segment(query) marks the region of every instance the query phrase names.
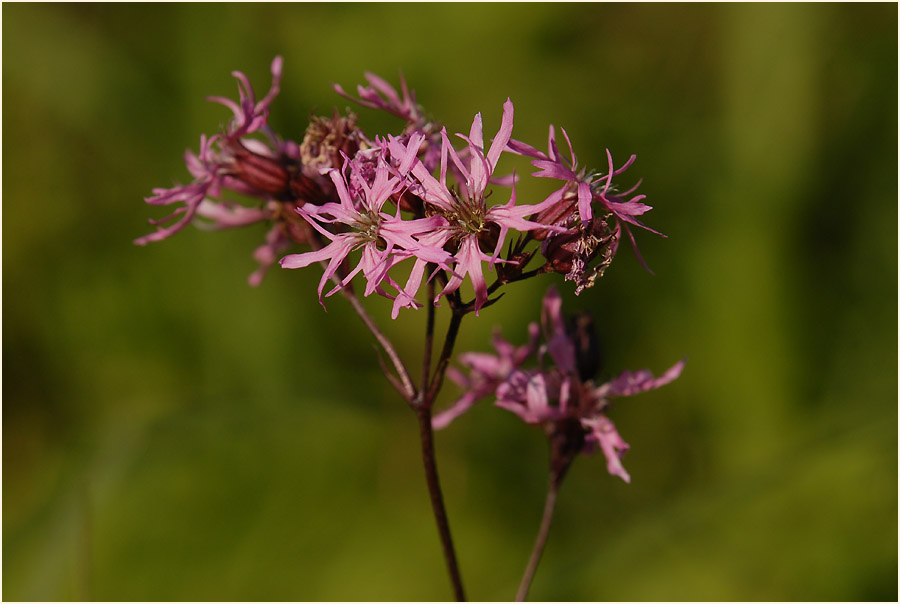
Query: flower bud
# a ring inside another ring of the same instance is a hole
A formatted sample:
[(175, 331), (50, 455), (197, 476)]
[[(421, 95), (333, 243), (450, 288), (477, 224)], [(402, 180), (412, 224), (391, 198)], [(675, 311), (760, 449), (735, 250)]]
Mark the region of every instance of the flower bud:
[(601, 366), (602, 359), (599, 340), (597, 336), (593, 318), (590, 313), (579, 313), (570, 317), (567, 322), (566, 331), (573, 345), (575, 352), (575, 363), (581, 381), (586, 382), (595, 377)]
[(226, 163), (228, 174), (255, 191), (267, 194), (275, 198), (284, 196), (289, 191), (289, 176), (288, 169), (278, 159), (251, 151), (241, 144), (237, 142), (229, 146), (230, 160)]
[(328, 201), (328, 197), (317, 180), (309, 177), (299, 172), (290, 174), (289, 189), (291, 200), (297, 202), (301, 206), (305, 203), (310, 203), (314, 205), (322, 205)]
[[(532, 219), (541, 224), (552, 225), (567, 226), (575, 222), (572, 218), (577, 219), (577, 194), (573, 188), (568, 187), (559, 202), (540, 212)], [(546, 229), (537, 229), (533, 231), (534, 239), (541, 241), (554, 234), (554, 232)]]

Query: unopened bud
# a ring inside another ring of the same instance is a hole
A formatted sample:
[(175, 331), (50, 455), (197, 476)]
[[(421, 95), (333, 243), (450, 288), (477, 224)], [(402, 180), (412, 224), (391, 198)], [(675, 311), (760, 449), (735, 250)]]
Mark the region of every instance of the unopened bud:
[(274, 198), (279, 198), (288, 192), (290, 179), (288, 170), (279, 159), (253, 152), (239, 143), (229, 148), (231, 159), (227, 165), (229, 175), (246, 185), (252, 190), (267, 194)]
[(296, 172), (291, 175), (289, 186), (290, 193), (293, 201), (298, 202), (301, 206), (305, 203), (310, 203), (314, 205), (321, 205), (328, 201), (328, 198), (317, 180), (309, 177), (299, 172)]
[[(573, 218), (577, 217), (577, 191), (571, 187), (567, 188), (559, 202), (540, 212), (532, 219), (537, 223), (549, 225), (567, 226), (574, 222)], [(548, 229), (536, 229), (532, 233), (535, 240), (542, 241), (555, 232)]]
[(600, 369), (602, 360), (599, 341), (592, 316), (588, 313), (579, 313), (569, 318), (566, 331), (574, 347), (575, 353), (575, 363), (580, 379), (584, 382), (594, 378)]

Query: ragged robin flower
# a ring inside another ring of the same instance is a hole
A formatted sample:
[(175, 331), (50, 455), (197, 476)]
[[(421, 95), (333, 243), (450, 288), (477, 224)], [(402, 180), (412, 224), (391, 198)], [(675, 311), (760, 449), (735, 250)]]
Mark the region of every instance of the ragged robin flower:
[[(315, 169), (304, 167), (300, 156), (301, 146), (291, 141), (284, 141), (274, 135), (267, 125), (270, 106), (278, 93), (282, 71), (282, 58), (276, 57), (271, 64), (272, 84), (267, 95), (258, 101), (247, 76), (241, 72), (232, 72), (238, 83), (239, 97), (237, 101), (221, 97), (208, 97), (212, 101), (224, 105), (232, 111), (233, 117), (222, 133), (201, 137), (199, 152), (186, 151), (185, 158), (186, 166), (194, 179), (190, 184), (152, 190), (154, 195), (144, 200), (151, 205), (178, 205), (168, 217), (150, 221), (157, 226), (156, 231), (134, 240), (139, 245), (164, 239), (179, 231), (196, 218), (200, 218), (199, 226), (214, 229), (232, 228), (262, 222), (272, 223), (266, 242), (253, 253), (261, 267), (248, 278), (252, 285), (259, 284), (267, 267), (293, 243), (305, 243), (309, 231), (293, 210), (307, 202), (318, 204), (328, 199), (323, 186), (331, 186)], [(226, 190), (259, 200), (259, 207), (250, 207), (221, 198)]]
[(414, 93), (409, 90), (401, 75), (401, 83), (402, 99), (391, 85), (378, 76), (370, 72), (364, 74), (369, 83), (369, 86), (358, 85), (357, 90), (360, 98), (355, 98), (345, 92), (340, 85), (334, 84), (333, 89), (339, 94), (365, 107), (382, 110), (402, 118), (411, 124), (414, 128), (421, 127), (425, 121), (422, 109), (416, 102)]
[[(466, 390), (461, 398), (445, 412), (435, 417), (434, 426), (442, 429), (479, 399), (493, 397), (495, 405), (512, 412), (526, 423), (543, 427), (551, 446), (551, 464), (557, 475), (563, 474), (576, 456), (599, 448), (606, 458), (608, 472), (630, 483), (630, 476), (620, 461), (629, 447), (607, 415), (613, 400), (658, 388), (676, 379), (684, 368), (684, 361), (678, 362), (656, 379), (649, 371), (625, 372), (610, 381), (597, 385), (593, 376), (599, 367), (589, 321), (566, 322), (561, 311), (562, 300), (554, 287), (544, 297), (541, 323), (542, 343), (535, 345), (536, 324), (530, 325), (531, 339), (524, 347), (516, 347), (496, 336), (494, 344), (498, 354), (463, 355), (460, 360), (469, 370), (469, 375), (450, 376)], [(525, 366), (528, 359), (536, 361), (534, 366)]]
[[(407, 293), (389, 277), (389, 270), (398, 262), (413, 257), (449, 270), (450, 254), (439, 247), (430, 246), (419, 241), (417, 237), (440, 226), (444, 220), (437, 216), (426, 218), (403, 220), (399, 211), (392, 215), (384, 211), (386, 202), (402, 188), (402, 178), (392, 175), (392, 169), (382, 160), (378, 163), (372, 183), (353, 169), (354, 165), (346, 158), (343, 172), (331, 168), (328, 172), (341, 203), (327, 203), (321, 206), (298, 207), (297, 212), (331, 243), (318, 250), (285, 256), (281, 261), (282, 268), (302, 268), (316, 262), (328, 262), (318, 288), (321, 303), (325, 284), (337, 275), (341, 282), (325, 295), (330, 296), (344, 286), (361, 271), (367, 282), (365, 296), (374, 292), (399, 301), (400, 306), (415, 306), (414, 292)], [(351, 251), (361, 249), (361, 257), (356, 267), (344, 275), (339, 272)], [(383, 282), (392, 286), (399, 292), (397, 297), (384, 290)], [(344, 230), (331, 232), (322, 225), (342, 226)], [(354, 182), (354, 189), (362, 194), (353, 196), (348, 182)]]
[[(468, 274), (475, 291), (474, 309), (476, 313), (488, 300), (487, 288), (481, 262), (488, 262), (491, 268), (498, 260), (509, 230), (526, 231), (537, 229), (565, 230), (553, 225), (548, 226), (526, 219), (550, 205), (547, 201), (536, 205), (517, 205), (514, 184), (508, 203), (488, 206), (487, 201), (489, 183), (498, 182), (494, 175), (497, 163), (511, 136), (514, 110), (512, 102), (508, 98), (503, 107), (503, 115), (500, 128), (489, 149), (485, 150), (481, 113), (475, 116), (468, 136), (457, 134), (467, 143), (466, 154), (460, 154), (451, 144), (444, 128), (441, 133), (442, 141), (439, 179), (420, 161), (414, 158), (407, 172), (421, 187), (423, 200), (431, 206), (431, 211), (445, 217), (446, 223), (434, 238), (433, 245), (451, 245), (456, 262), (454, 270), (438, 297), (445, 296), (457, 290)], [(390, 152), (398, 161), (418, 154), (419, 145), (424, 137), (413, 135), (405, 146), (399, 139), (391, 138), (389, 144)], [(447, 182), (448, 157), (452, 162), (453, 171), (457, 173), (457, 187), (450, 187)], [(422, 266), (414, 268), (413, 275), (420, 275)], [(504, 179), (502, 183), (509, 183), (511, 179)]]

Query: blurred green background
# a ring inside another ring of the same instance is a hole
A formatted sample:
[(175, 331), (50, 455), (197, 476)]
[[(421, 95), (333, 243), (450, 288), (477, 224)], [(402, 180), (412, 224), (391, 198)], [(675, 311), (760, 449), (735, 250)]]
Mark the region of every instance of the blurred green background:
[[(141, 248), (131, 244), (162, 212), (141, 202), (154, 188), (188, 180), (181, 154), (228, 120), (228, 110), (203, 100), (209, 94), (236, 96), (233, 68), (247, 72), (260, 94), (268, 89), (271, 57), (285, 56), (283, 87), (269, 122), (286, 137), (301, 139), (309, 115), (350, 105), (330, 90), (332, 81), (352, 90), (368, 69), (394, 81), (401, 68), (423, 105), (452, 131), (466, 131), (478, 110), (494, 133), (507, 95), (516, 106), (515, 137), (544, 147), (548, 123), (565, 126), (582, 161), (604, 169), (607, 146), (618, 162), (639, 155), (621, 185), (640, 178), (654, 210), (646, 220), (670, 238), (638, 233), (639, 245), (656, 276), (644, 272), (626, 245), (600, 284), (577, 298), (563, 285), (568, 310), (594, 310), (606, 348), (606, 375), (646, 367), (657, 373), (686, 355), (689, 366), (676, 384), (619, 404), (612, 415), (631, 449), (625, 460), (632, 486), (608, 476), (601, 456), (578, 460), (564, 486), (549, 543), (530, 596), (543, 600), (897, 600), (897, 5), (410, 4), (398, 5), (4, 5), (3, 10), (3, 597), (8, 600), (431, 600), (451, 597), (422, 476), (414, 418), (380, 375), (370, 336), (337, 296), (324, 314), (314, 295), (319, 270), (272, 271), (257, 290), (245, 284), (265, 228), (207, 234), (191, 227), (168, 241)], [(439, 463), (466, 587), (474, 600), (512, 598), (540, 520), (546, 476), (544, 437), (509, 414), (485, 404), (437, 435)], [(503, 301), (464, 324), (457, 351), (485, 350), (494, 324), (519, 343), (553, 277), (512, 286)], [(414, 368), (425, 314), (408, 312), (393, 324), (381, 299), (368, 305)], [(372, 134), (396, 127), (397, 122), (359, 108), (361, 124)], [(521, 188), (519, 200), (534, 202), (552, 183)]]

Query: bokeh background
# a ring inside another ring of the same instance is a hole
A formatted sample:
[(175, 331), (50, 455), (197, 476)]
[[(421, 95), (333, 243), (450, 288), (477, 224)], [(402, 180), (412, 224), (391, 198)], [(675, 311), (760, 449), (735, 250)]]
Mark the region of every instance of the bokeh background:
[[(5, 5), (2, 10), (3, 90), (3, 598), (17, 600), (429, 600), (451, 597), (421, 471), (415, 421), (379, 373), (370, 336), (337, 296), (323, 313), (314, 295), (319, 270), (272, 271), (259, 289), (246, 284), (264, 227), (207, 234), (191, 227), (170, 240), (141, 248), (131, 244), (162, 212), (141, 202), (153, 188), (187, 180), (181, 153), (228, 121), (228, 110), (203, 100), (209, 94), (236, 96), (233, 68), (247, 72), (259, 92), (268, 90), (271, 57), (285, 56), (283, 89), (269, 122), (286, 137), (301, 139), (309, 115), (350, 106), (329, 89), (333, 81), (351, 90), (369, 69), (395, 82), (401, 68), (423, 105), (452, 131), (465, 131), (479, 110), (494, 133), (507, 95), (516, 103), (515, 137), (543, 147), (549, 122), (566, 127), (583, 162), (603, 169), (607, 147), (618, 160), (639, 156), (622, 185), (640, 178), (654, 210), (646, 220), (670, 238), (638, 233), (641, 250), (656, 275), (644, 272), (626, 245), (600, 284), (578, 298), (563, 284), (567, 309), (595, 311), (606, 350), (605, 375), (646, 367), (658, 372), (685, 356), (688, 369), (671, 387), (621, 402), (612, 415), (632, 448), (625, 459), (633, 484), (610, 477), (600, 456), (578, 460), (564, 485), (553, 530), (531, 596), (543, 600), (897, 600), (897, 5), (410, 4), (320, 5)], [(544, 436), (485, 403), (438, 435), (437, 446), (447, 502), (468, 593), (475, 600), (511, 599), (540, 521), (546, 475)], [(494, 324), (512, 341), (522, 341), (546, 287), (560, 277), (514, 285), (502, 302), (464, 324), (457, 350), (486, 350)], [(408, 312), (392, 323), (381, 299), (369, 305), (412, 366), (417, 366), (424, 313)], [(396, 127), (397, 122), (359, 108), (361, 125), (373, 134)], [(533, 201), (548, 189), (522, 187), (519, 199)]]

